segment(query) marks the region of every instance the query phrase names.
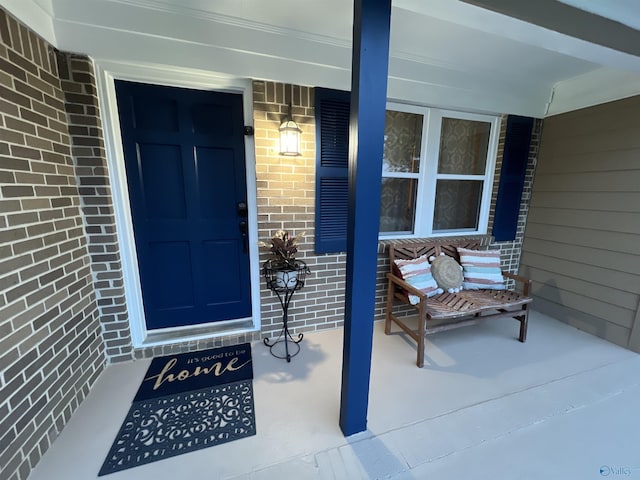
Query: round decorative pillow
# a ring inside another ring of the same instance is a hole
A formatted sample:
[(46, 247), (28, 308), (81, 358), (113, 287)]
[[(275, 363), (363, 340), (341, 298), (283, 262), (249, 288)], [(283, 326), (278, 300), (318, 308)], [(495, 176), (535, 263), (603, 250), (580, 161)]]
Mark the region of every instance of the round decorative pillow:
[(464, 280), (462, 266), (453, 258), (442, 253), (440, 256), (430, 258), (431, 262), (431, 272), (439, 287), (445, 291), (451, 293), (458, 293), (462, 288), (463, 278)]

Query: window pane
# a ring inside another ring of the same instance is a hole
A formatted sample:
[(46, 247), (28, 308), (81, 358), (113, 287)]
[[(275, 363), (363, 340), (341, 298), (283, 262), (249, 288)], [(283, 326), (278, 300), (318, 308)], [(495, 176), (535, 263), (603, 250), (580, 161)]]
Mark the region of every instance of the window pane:
[(383, 160), (383, 172), (406, 172), (417, 173), (419, 168), (423, 121), (423, 115), (394, 111), (386, 111), (385, 138)]
[(413, 232), (414, 228), (414, 215), (416, 200), (417, 180), (413, 179), (387, 178), (382, 178), (382, 184), (381, 207), (380, 231), (384, 233), (393, 232)]
[(477, 229), (478, 225), (483, 183), (482, 181), (452, 180), (437, 180), (433, 230), (471, 229)]
[(473, 174), (484, 175), (486, 163), (491, 126), (489, 122), (484, 122), (451, 118), (442, 118), (442, 124), (438, 170), (442, 174)]

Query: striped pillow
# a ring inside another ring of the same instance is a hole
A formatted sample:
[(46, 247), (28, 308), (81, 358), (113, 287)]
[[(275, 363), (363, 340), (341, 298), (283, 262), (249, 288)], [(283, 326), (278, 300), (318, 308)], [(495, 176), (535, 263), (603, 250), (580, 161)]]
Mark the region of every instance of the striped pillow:
[(505, 285), (501, 270), (500, 255), (500, 250), (474, 250), (462, 248), (457, 248), (460, 258), (460, 262), (463, 268), (463, 273), (464, 277), (463, 284), (463, 288), (469, 290), (486, 289), (505, 290)]
[[(401, 278), (411, 285), (421, 290), (428, 298), (437, 294), (442, 293), (442, 289), (439, 289), (437, 284), (432, 275), (429, 262), (427, 256), (422, 256), (415, 259), (407, 260), (396, 259), (394, 261), (399, 271)], [(409, 300), (412, 305), (419, 303), (419, 296), (408, 294)]]

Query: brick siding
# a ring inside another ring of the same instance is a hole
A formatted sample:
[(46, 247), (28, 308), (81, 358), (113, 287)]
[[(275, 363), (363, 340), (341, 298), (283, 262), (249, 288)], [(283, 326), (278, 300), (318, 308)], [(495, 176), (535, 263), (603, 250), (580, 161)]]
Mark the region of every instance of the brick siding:
[(104, 350), (86, 240), (67, 120), (65, 94), (76, 86), (72, 82), (64, 89), (59, 78), (55, 52), (48, 43), (0, 9), (0, 223), (0, 479), (25, 479), (85, 397), (104, 366)]
[[(295, 333), (299, 333), (337, 327), (343, 324), (346, 265), (346, 255), (314, 255), (315, 214), (315, 122), (313, 88), (271, 82), (253, 81), (258, 211), (258, 230), (260, 239), (267, 241), (277, 230), (287, 230), (296, 235), (305, 231), (305, 236), (299, 247), (297, 258), (305, 261), (311, 270), (303, 289), (293, 295), (289, 311), (289, 325)], [(301, 144), (302, 155), (297, 157), (279, 156), (278, 128), (288, 113), (291, 102), (292, 114), (302, 131)], [(265, 282), (261, 281), (262, 336), (276, 335), (281, 327), (282, 309), (276, 296), (266, 288)], [(261, 263), (269, 258), (269, 251), (262, 251)]]
[(71, 150), (75, 165), (85, 230), (87, 238), (94, 284), (102, 327), (102, 336), (107, 356), (111, 362), (131, 359), (131, 339), (123, 283), (123, 273), (116, 231), (112, 196), (100, 117), (93, 64), (89, 58), (57, 51), (57, 60), (61, 85), (65, 95), (65, 103), (72, 146)]

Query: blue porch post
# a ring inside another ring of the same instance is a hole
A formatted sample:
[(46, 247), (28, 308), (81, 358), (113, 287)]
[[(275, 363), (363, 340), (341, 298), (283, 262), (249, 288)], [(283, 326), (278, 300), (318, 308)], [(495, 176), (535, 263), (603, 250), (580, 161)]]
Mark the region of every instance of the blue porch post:
[(350, 132), (349, 177), (349, 198), (345, 315), (340, 422), (340, 427), (346, 436), (366, 430), (374, 316), (382, 165), (388, 67), (391, 5), (391, 0), (354, 0), (354, 14)]

